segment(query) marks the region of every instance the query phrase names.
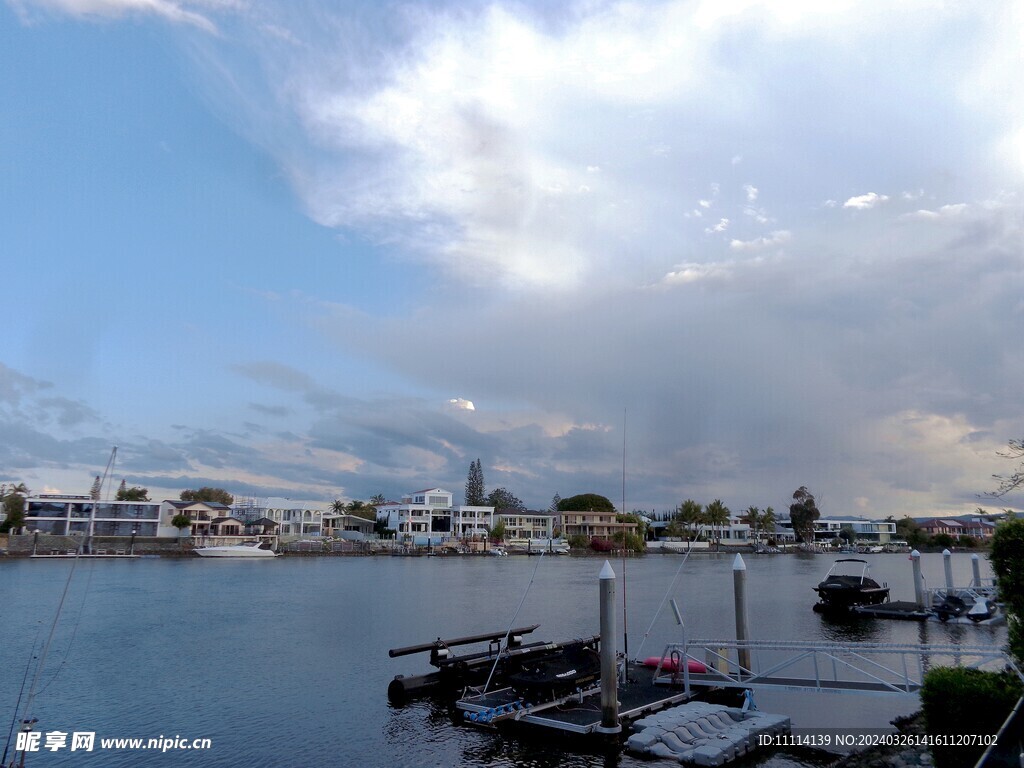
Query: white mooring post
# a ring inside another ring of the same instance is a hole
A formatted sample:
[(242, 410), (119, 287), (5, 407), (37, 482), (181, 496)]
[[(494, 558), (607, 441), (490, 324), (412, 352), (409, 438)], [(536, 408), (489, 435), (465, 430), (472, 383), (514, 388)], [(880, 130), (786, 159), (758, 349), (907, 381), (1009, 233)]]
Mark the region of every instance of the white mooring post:
[(973, 582), (972, 585), (975, 589), (981, 587), (980, 564), (980, 558), (978, 554), (971, 554)]
[(915, 597), (916, 604), (921, 608), (926, 608), (925, 596), (924, 592), (920, 561), (921, 555), (919, 551), (915, 549), (911, 553), (910, 557), (912, 562)]
[(944, 549), (943, 552), (945, 580), (947, 595), (951, 596), (955, 589), (954, 585), (951, 560), (952, 554), (949, 549)]
[[(736, 637), (738, 642), (742, 643), (750, 639), (749, 634), (746, 595), (746, 567), (741, 555), (737, 554), (733, 564)], [(751, 670), (750, 649), (741, 647), (738, 652), (738, 660), (740, 667), (744, 670)], [(744, 674), (741, 669), (740, 676)]]
[(615, 575), (610, 563), (606, 560), (599, 577), (600, 585), (600, 649), (601, 671), (601, 724), (594, 729), (599, 733), (608, 734), (621, 733), (621, 727), (618, 716), (618, 683), (616, 671), (615, 582)]

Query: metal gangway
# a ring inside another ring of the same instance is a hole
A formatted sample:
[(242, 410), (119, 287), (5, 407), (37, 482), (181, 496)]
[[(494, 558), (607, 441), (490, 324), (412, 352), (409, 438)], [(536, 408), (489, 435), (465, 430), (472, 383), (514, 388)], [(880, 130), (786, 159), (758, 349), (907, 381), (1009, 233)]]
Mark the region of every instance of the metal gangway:
[(693, 685), (829, 693), (853, 693), (865, 695), (916, 695), (921, 688), (925, 672), (933, 666), (1010, 669), (1024, 681), (1024, 675), (1010, 656), (998, 647), (974, 645), (931, 645), (915, 643), (827, 643), (808, 641), (769, 641), (696, 639), (667, 645), (655, 675), (655, 684), (682, 686), (688, 695)]

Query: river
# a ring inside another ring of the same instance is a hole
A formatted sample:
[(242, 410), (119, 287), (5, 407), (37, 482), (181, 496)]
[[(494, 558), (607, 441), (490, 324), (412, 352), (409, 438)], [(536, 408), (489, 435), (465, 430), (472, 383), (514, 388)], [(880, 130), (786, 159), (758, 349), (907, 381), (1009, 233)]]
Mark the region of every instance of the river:
[[(96, 738), (210, 738), (210, 749), (156, 751), (59, 749), (31, 754), (28, 766), (363, 766), (370, 768), (409, 766), (531, 766), (557, 768), (652, 765), (625, 755), (582, 754), (546, 740), (510, 738), (451, 724), (444, 707), (423, 700), (398, 709), (387, 702), (386, 688), (393, 675), (428, 672), (425, 656), (389, 659), (388, 648), (507, 628), (522, 600), (515, 626), (539, 623), (536, 639), (568, 639), (598, 632), (598, 574), (604, 560), (590, 557), (450, 557), (429, 558), (283, 557), (265, 561), (179, 559), (83, 560), (77, 564), (40, 681), (33, 711), (40, 732), (96, 732)], [(835, 625), (810, 610), (816, 598), (812, 590), (835, 558), (823, 555), (746, 555), (751, 633), (757, 639), (1002, 644), (1006, 627), (976, 627), (875, 620)], [(38, 656), (66, 584), (72, 560), (0, 559), (4, 606), (0, 632), (0, 716), (5, 737), (33, 647)], [(646, 555), (622, 561), (613, 559), (620, 594), (627, 592), (626, 628), (631, 655), (656, 655), (681, 632), (669, 609), (651, 623), (683, 561), (679, 555)], [(732, 555), (694, 555), (684, 565), (672, 595), (681, 607), (691, 636), (730, 638), (733, 634)], [(760, 709), (792, 715), (796, 726), (829, 728), (876, 727), (917, 708), (914, 698), (758, 693)], [(892, 587), (893, 599), (912, 599), (911, 566), (906, 555), (869, 555), (873, 578)], [(924, 555), (923, 570), (929, 585), (943, 584), (942, 555)], [(957, 553), (952, 560), (957, 585), (971, 579), (970, 555)], [(782, 754), (759, 760), (766, 767), (812, 764), (814, 760)], [(983, 559), (982, 576), (992, 575)]]

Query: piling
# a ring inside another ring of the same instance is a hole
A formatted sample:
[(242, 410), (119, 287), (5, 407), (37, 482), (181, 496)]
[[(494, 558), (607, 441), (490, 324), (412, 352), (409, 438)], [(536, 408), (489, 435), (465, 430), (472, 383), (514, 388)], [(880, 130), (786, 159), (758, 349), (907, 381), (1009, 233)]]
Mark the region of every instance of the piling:
[(972, 586), (977, 589), (977, 588), (981, 587), (980, 564), (980, 558), (978, 554), (971, 554), (972, 572), (973, 577)]
[(921, 555), (919, 551), (915, 549), (911, 553), (910, 557), (912, 561), (915, 598), (916, 605), (921, 608), (926, 608), (926, 602), (920, 561)]
[[(733, 564), (736, 635), (737, 642), (742, 643), (749, 640), (748, 614), (746, 600), (746, 567), (741, 555), (737, 553)], [(738, 651), (738, 660), (741, 668), (740, 675), (745, 670), (751, 670), (750, 653), (749, 648), (741, 646)]]
[(952, 554), (949, 549), (944, 549), (942, 553), (944, 562), (945, 583), (946, 585), (947, 595), (952, 595), (955, 589), (954, 585), (951, 558)]
[(621, 732), (618, 715), (618, 683), (616, 671), (615, 582), (615, 575), (610, 563), (606, 560), (599, 577), (600, 583), (600, 649), (601, 671), (601, 724), (594, 729), (599, 733), (612, 734)]

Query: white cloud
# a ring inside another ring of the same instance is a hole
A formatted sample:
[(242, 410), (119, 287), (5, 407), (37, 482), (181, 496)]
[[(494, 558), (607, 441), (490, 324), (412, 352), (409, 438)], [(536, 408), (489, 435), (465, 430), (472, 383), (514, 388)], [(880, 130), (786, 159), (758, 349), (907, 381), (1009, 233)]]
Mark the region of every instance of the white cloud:
[(452, 398), (447, 401), (446, 406), (453, 410), (458, 410), (475, 411), (475, 407), (472, 401), (462, 398)]
[(767, 236), (745, 241), (735, 239), (730, 242), (730, 248), (737, 251), (759, 251), (781, 246), (791, 240), (791, 232), (787, 230), (779, 230), (771, 233)]
[(843, 205), (844, 208), (849, 208), (861, 210), (874, 208), (875, 206), (888, 200), (888, 196), (872, 192), (849, 198)]
[(756, 201), (759, 193), (759, 190), (754, 186), (750, 184), (745, 184), (743, 187), (744, 193), (745, 191), (747, 201), (752, 203), (752, 202)]
[(721, 218), (718, 223), (711, 227), (706, 228), (704, 233), (710, 234), (724, 232), (728, 228), (729, 222), (729, 218)]
[(85, 18), (118, 18), (131, 15), (153, 15), (174, 23), (180, 23), (190, 25), (208, 32), (216, 32), (216, 26), (209, 16), (209, 10), (219, 11), (239, 8), (239, 3), (229, 0), (203, 0), (199, 2), (176, 2), (172, 0), (21, 0), (17, 5), (23, 9), (33, 6), (50, 11)]
[(941, 206), (938, 210), (921, 209), (911, 213), (905, 214), (899, 218), (906, 219), (936, 220), (952, 218), (961, 216), (969, 210), (970, 206), (964, 203), (952, 204)]

